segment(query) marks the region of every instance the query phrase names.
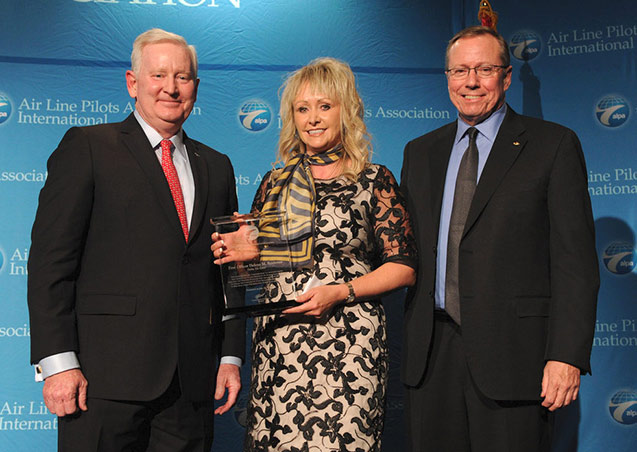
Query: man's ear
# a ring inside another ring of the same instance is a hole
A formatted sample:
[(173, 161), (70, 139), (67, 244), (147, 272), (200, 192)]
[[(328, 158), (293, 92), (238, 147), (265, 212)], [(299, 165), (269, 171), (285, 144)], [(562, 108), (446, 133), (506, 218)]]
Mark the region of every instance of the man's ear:
[(136, 77), (135, 73), (131, 70), (127, 70), (125, 75), (126, 79), (126, 84), (130, 97), (135, 98), (137, 98), (137, 84)]
[(504, 85), (504, 91), (508, 90), (511, 84), (512, 72), (512, 66), (508, 66), (505, 70), (506, 71), (503, 79)]
[(195, 101), (197, 98), (198, 90), (199, 82), (200, 84), (200, 80), (198, 77), (195, 81)]

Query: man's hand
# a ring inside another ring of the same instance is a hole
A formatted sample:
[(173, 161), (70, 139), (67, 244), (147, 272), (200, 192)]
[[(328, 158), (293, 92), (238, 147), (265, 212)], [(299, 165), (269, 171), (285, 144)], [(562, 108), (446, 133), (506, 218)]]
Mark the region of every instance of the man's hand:
[(541, 404), (552, 412), (575, 401), (578, 395), (580, 384), (580, 370), (576, 367), (566, 363), (557, 361), (548, 361), (545, 366), (543, 374), (541, 397), (545, 398)]
[(72, 369), (56, 374), (52, 375), (45, 379), (43, 390), (43, 396), (45, 404), (52, 414), (62, 417), (76, 412), (79, 408), (83, 411), (87, 411), (87, 389), (88, 383), (80, 369)]
[(215, 395), (214, 396), (215, 400), (221, 400), (223, 397), (227, 387), (228, 392), (227, 399), (225, 404), (217, 408), (214, 413), (221, 415), (228, 411), (236, 402), (241, 386), (239, 367), (233, 364), (220, 364), (217, 375)]

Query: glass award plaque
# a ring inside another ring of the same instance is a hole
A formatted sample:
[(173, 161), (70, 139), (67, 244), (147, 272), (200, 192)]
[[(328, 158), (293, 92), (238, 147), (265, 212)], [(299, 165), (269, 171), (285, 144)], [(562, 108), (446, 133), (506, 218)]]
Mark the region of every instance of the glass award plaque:
[[(290, 307), (298, 305), (295, 300), (299, 294), (295, 291), (286, 293), (280, 290), (285, 278), (292, 279), (291, 272), (301, 266), (293, 262), (291, 249), (287, 232), (292, 222), (284, 212), (269, 212), (269, 213), (237, 215), (213, 218), (211, 222), (215, 232), (220, 234), (225, 243), (223, 256), (232, 260), (220, 265), (225, 305), (224, 316), (238, 315), (257, 316), (274, 314)], [(244, 292), (243, 301), (237, 294)]]

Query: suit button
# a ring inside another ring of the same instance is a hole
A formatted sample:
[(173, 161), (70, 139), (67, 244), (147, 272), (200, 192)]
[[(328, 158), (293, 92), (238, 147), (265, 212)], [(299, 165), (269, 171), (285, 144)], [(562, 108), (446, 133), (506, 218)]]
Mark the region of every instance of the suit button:
[(437, 254), (437, 246), (432, 246), (432, 250), (434, 254)]
[(188, 256), (183, 256), (182, 260), (182, 264), (185, 264), (186, 265), (190, 263), (190, 260)]

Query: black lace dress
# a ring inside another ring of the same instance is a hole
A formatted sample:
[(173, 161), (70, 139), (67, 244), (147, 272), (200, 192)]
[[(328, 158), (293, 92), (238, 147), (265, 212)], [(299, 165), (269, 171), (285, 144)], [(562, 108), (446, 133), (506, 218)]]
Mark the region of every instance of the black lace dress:
[[(379, 451), (383, 426), (388, 364), (385, 313), (378, 299), (337, 306), (321, 320), (304, 316), (268, 316), (255, 318), (252, 349), (252, 368), (245, 451)], [(415, 251), (413, 237), (404, 203), (393, 175), (385, 166), (372, 165), (361, 173), (356, 184), (343, 177), (315, 181), (316, 193), (314, 269), (289, 273), (272, 302), (302, 286), (345, 282), (370, 272), (385, 262), (396, 262), (415, 266)], [(256, 195), (252, 210), (259, 210), (271, 182), (267, 174)]]

